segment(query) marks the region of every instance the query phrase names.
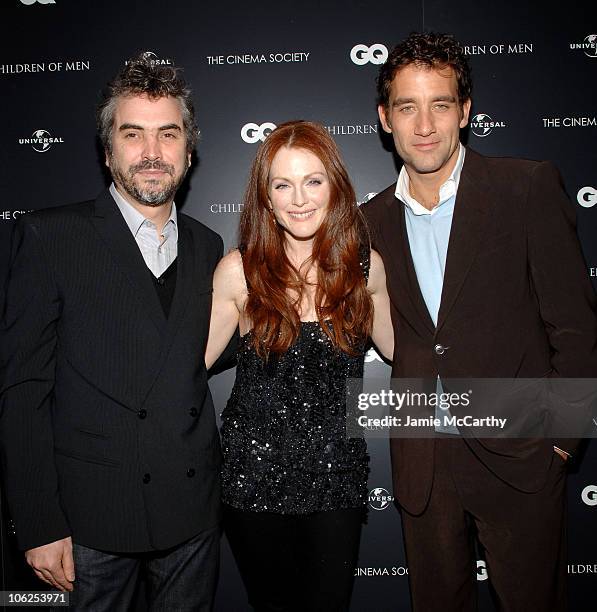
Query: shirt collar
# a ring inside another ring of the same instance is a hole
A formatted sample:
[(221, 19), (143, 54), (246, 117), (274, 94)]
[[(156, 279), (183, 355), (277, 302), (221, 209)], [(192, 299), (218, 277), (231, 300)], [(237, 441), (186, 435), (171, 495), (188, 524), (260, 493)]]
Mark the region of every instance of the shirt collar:
[(410, 195), (410, 182), (408, 174), (404, 165), (401, 168), (395, 190), (395, 196), (407, 205), (415, 215), (431, 215), (444, 203), (457, 193), (458, 188), (466, 151), (465, 147), (459, 142), (459, 154), (455, 165), (449, 177), (441, 186), (439, 192), (439, 203), (431, 210), (427, 209)]
[[(113, 182), (109, 189), (110, 192), (134, 237), (136, 237), (143, 224), (147, 221), (153, 225), (153, 222), (145, 218), (139, 211), (126, 201), (116, 188)], [(177, 227), (177, 213), (175, 204), (173, 201), (169, 218), (164, 227), (163, 234), (166, 235), (170, 230), (170, 226), (173, 225), (175, 230)]]

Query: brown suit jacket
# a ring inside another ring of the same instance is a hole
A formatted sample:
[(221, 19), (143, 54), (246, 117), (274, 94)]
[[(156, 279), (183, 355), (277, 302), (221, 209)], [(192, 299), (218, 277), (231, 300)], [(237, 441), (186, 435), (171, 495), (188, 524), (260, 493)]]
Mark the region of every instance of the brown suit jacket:
[[(372, 232), (373, 243), (385, 262), (396, 348), (391, 377), (399, 378), (475, 378), (597, 377), (597, 325), (595, 296), (587, 274), (575, 227), (575, 210), (564, 192), (559, 173), (551, 163), (501, 158), (487, 158), (467, 148), (455, 205), (437, 328), (433, 324), (420, 291), (408, 242), (403, 201), (396, 200), (394, 184), (362, 207)], [(576, 440), (466, 439), (476, 456), (500, 478), (522, 491), (535, 491), (543, 486), (553, 455), (553, 443), (572, 453)], [(423, 511), (429, 497), (433, 475), (434, 449), (438, 439), (391, 439), (391, 452), (395, 495), (403, 507), (414, 515)], [(437, 343), (450, 348), (440, 355), (433, 350)]]

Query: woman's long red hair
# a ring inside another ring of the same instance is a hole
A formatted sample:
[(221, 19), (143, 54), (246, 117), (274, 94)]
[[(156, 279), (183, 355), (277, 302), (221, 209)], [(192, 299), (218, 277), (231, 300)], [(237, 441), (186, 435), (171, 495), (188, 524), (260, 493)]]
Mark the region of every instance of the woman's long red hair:
[(292, 121), (280, 125), (262, 143), (253, 162), (240, 223), (240, 246), (248, 292), (246, 313), (252, 324), (254, 346), (259, 355), (265, 358), (271, 353), (285, 352), (298, 338), (301, 323), (298, 309), (307, 283), (304, 276), (304, 266), (299, 271), (290, 263), (285, 250), (285, 231), (279, 226), (269, 208), (268, 185), (272, 159), (282, 147), (302, 148), (316, 155), (324, 165), (330, 184), (330, 200), (326, 215), (314, 238), (313, 251), (306, 269), (315, 264), (317, 272), (315, 295), (316, 312), (321, 327), (336, 347), (350, 354), (371, 334), (373, 308), (361, 265), (362, 249), (369, 250), (369, 242), (364, 219), (358, 208), (355, 193), (335, 143), (325, 128), (312, 122)]

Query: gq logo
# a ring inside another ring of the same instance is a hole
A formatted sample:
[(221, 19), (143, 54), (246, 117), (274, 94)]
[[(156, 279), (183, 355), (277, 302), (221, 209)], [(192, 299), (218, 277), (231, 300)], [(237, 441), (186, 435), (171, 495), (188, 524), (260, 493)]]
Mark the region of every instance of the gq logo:
[(358, 44), (353, 47), (350, 52), (350, 58), (354, 64), (361, 66), (370, 63), (378, 65), (382, 64), (388, 59), (388, 51), (385, 45), (377, 43), (372, 45), (369, 47), (363, 44)]
[(375, 488), (370, 491), (368, 499), (370, 507), (375, 510), (379, 511), (384, 510), (394, 501), (394, 497), (384, 488), (378, 487), (380, 488)]
[(21, 3), (25, 5), (31, 5), (37, 2), (37, 3), (42, 4), (55, 4), (55, 0), (20, 0)]
[(585, 208), (591, 208), (597, 204), (597, 189), (590, 186), (587, 186), (582, 188), (578, 191), (577, 198), (579, 205)]
[(484, 581), (488, 579), (488, 575), (486, 567), (486, 562), (483, 560), (477, 560), (477, 571), (476, 575), (478, 581)]
[(584, 503), (589, 506), (597, 506), (597, 486), (593, 485), (588, 485), (583, 489), (581, 494), (581, 498)]
[(251, 122), (244, 125), (241, 129), (240, 135), (243, 141), (249, 144), (254, 144), (260, 141), (264, 141), (266, 138), (277, 126), (270, 122), (266, 122), (260, 125)]

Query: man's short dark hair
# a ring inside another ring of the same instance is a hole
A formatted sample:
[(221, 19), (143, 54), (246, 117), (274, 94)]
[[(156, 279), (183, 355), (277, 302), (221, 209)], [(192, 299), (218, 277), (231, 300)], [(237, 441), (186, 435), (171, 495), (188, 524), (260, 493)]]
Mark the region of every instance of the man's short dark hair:
[(187, 151), (191, 152), (195, 146), (198, 138), (198, 131), (195, 118), (195, 113), (190, 91), (181, 75), (181, 69), (168, 65), (162, 65), (152, 60), (148, 53), (141, 53), (136, 57), (129, 60), (115, 78), (110, 82), (98, 107), (96, 117), (98, 133), (103, 147), (108, 153), (112, 153), (112, 132), (116, 102), (121, 97), (145, 95), (153, 100), (168, 96), (175, 97), (180, 104), (183, 120)]
[(458, 99), (460, 106), (471, 97), (472, 84), (470, 67), (461, 44), (452, 35), (431, 32), (421, 33), (413, 32), (391, 51), (386, 62), (381, 66), (377, 82), (378, 104), (388, 107), (391, 85), (399, 70), (409, 65), (441, 69), (449, 66), (454, 71), (457, 81)]

